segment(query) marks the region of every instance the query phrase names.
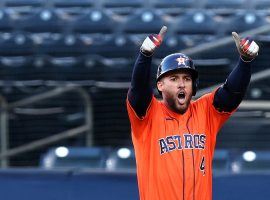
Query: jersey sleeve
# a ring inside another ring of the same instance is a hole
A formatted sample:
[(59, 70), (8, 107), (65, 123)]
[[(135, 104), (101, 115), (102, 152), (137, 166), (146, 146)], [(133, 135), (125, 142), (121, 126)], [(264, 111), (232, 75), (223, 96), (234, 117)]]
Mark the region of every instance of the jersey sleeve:
[(153, 95), (150, 103), (147, 109), (145, 116), (141, 117), (138, 116), (133, 108), (130, 103), (128, 99), (126, 101), (128, 114), (131, 126), (132, 136), (133, 136), (138, 139), (142, 138), (144, 133), (148, 131), (146, 130), (149, 126), (149, 123), (151, 123), (152, 116), (153, 116), (156, 105), (158, 103), (155, 97)]

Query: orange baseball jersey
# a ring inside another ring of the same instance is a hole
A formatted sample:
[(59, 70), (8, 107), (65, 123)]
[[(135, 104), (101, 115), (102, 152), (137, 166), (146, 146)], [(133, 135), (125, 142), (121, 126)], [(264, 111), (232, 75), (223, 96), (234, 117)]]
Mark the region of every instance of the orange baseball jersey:
[(163, 102), (159, 101), (153, 96), (145, 117), (139, 118), (127, 99), (127, 107), (132, 129), (132, 139), (136, 156), (138, 185), (141, 200), (212, 200), (212, 161), (216, 140), (217, 132), (232, 113), (219, 112), (214, 108), (213, 103), (215, 90), (213, 92), (205, 95), (195, 101), (191, 101), (190, 105), (185, 114), (181, 115), (174, 112), (165, 106)]

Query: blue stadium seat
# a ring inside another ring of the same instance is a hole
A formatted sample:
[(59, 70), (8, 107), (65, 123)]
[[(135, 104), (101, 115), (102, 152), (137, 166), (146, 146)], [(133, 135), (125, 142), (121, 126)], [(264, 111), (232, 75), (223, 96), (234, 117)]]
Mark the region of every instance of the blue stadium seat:
[(215, 15), (216, 14), (211, 11), (207, 10), (195, 9), (197, 10), (188, 11), (184, 14), (178, 17), (171, 25), (174, 29), (175, 33), (179, 34), (182, 39), (187, 45), (187, 47), (192, 47), (198, 45), (202, 43), (210, 42), (214, 40), (218, 37), (219, 33), (219, 29), (215, 28), (219, 26), (219, 22), (215, 19)]
[(84, 80), (88, 78), (89, 78), (90, 81), (93, 74), (93, 73), (98, 76), (99, 75), (95, 74), (95, 70), (89, 71), (91, 70), (87, 71), (87, 68), (84, 67), (82, 58), (80, 57), (74, 57), (70, 56), (64, 57), (59, 57), (51, 56), (49, 60), (49, 65), (51, 69), (51, 74), (47, 77), (53, 80), (65, 81), (80, 80)]
[(223, 28), (222, 32), (224, 32), (224, 34), (231, 35), (231, 31), (235, 31), (239, 33), (253, 29), (254, 29), (267, 24), (266, 18), (267, 17), (262, 14), (255, 12), (248, 12), (244, 11), (246, 12), (239, 12), (227, 21)]
[(55, 37), (54, 37), (50, 35), (49, 34), (47, 38), (42, 38), (42, 36), (40, 36), (40, 41), (36, 46), (36, 53), (54, 56), (78, 56), (82, 55), (86, 53), (87, 47), (85, 43), (80, 39), (80, 37), (72, 33), (64, 33)]
[(16, 0), (5, 0), (4, 3), (5, 6), (8, 7), (19, 7), (26, 6), (37, 7), (41, 7), (44, 3), (44, 1), (42, 0), (18, 0), (20, 1)]
[(118, 15), (119, 16), (125, 16), (129, 15), (133, 13), (138, 9), (140, 9), (144, 7), (145, 5), (145, 1), (141, 0), (128, 0), (130, 1), (124, 0), (103, 0), (101, 3), (104, 8), (105, 9), (110, 11)]
[(109, 149), (110, 148), (102, 147), (59, 147), (57, 148), (53, 148), (48, 151), (42, 157), (40, 163), (40, 167), (47, 169), (64, 168), (78, 168), (99, 169), (104, 169), (105, 167), (105, 162), (108, 155)]
[(65, 0), (53, 0), (52, 3), (55, 8), (68, 8), (79, 7), (83, 8), (88, 7), (86, 8), (93, 7), (95, 5), (95, 1), (93, 0), (67, 0), (69, 1)]
[(230, 65), (231, 63), (229, 59), (225, 58), (216, 59), (212, 59), (208, 58), (210, 59), (194, 59), (194, 63), (199, 73), (199, 88), (203, 88), (211, 86), (215, 84), (222, 83), (225, 81), (231, 70), (231, 66)]
[(214, 153), (213, 162), (212, 160), (213, 172), (214, 174), (223, 173), (229, 172), (230, 170), (230, 164), (231, 160), (230, 151), (226, 149), (216, 149)]
[(0, 67), (2, 78), (2, 80), (14, 81), (21, 80), (30, 80), (33, 78), (34, 74), (31, 73), (31, 68), (32, 62), (33, 60), (31, 56), (1, 56), (0, 59)]
[(205, 10), (193, 10), (187, 12), (183, 15), (178, 18), (173, 25), (175, 26), (175, 31), (179, 34), (184, 35), (182, 34), (193, 35), (213, 35), (217, 34), (217, 32), (218, 22), (214, 19), (215, 15), (213, 12)]
[(207, 0), (205, 5), (207, 9), (208, 8), (213, 9), (213, 8), (216, 9), (222, 8), (225, 9), (241, 9), (245, 8), (245, 0)]
[(61, 18), (61, 17), (56, 14), (55, 10), (51, 9), (40, 9), (32, 12), (28, 15), (24, 17), (22, 17), (15, 21), (16, 25), (16, 27), (22, 30), (34, 33), (40, 33), (47, 32), (58, 33), (64, 31), (67, 26), (67, 22)]
[(17, 27), (15, 26), (14, 25), (14, 24), (10, 14), (5, 9), (1, 8), (0, 11), (0, 31), (3, 32), (8, 32), (12, 31)]
[(109, 34), (113, 32), (116, 24), (111, 15), (109, 15), (106, 11), (99, 9), (91, 9), (88, 11), (80, 15), (74, 19), (71, 25), (72, 30), (77, 33), (92, 34), (98, 33), (99, 34)]
[(51, 77), (55, 77), (53, 66), (50, 63), (50, 56), (47, 55), (37, 54), (33, 56), (32, 57), (32, 61), (30, 65), (28, 66), (28, 70), (29, 80), (50, 80), (54, 79)]
[(188, 46), (188, 44), (184, 41), (182, 37), (180, 37), (176, 34), (172, 32), (168, 31), (160, 48), (159, 47), (155, 53), (155, 57), (158, 58), (163, 58), (169, 54), (179, 52), (182, 50), (187, 48)]
[(258, 0), (254, 1), (255, 3), (255, 8), (258, 9), (265, 10), (270, 8), (270, 5), (268, 0)]
[(109, 155), (107, 160), (106, 161), (106, 169), (110, 171), (114, 171), (129, 170), (134, 170), (136, 169), (136, 165), (135, 154), (134, 149), (131, 147), (125, 148), (127, 147), (121, 147), (123, 148), (118, 148), (112, 151)]
[(131, 8), (138, 8), (143, 7), (144, 3), (144, 1), (142, 0), (128, 0), (130, 1), (124, 0), (103, 0), (102, 3), (102, 5), (106, 8), (123, 8), (121, 9), (126, 8), (124, 9)]
[(7, 33), (1, 36), (0, 41), (0, 47), (1, 45), (0, 52), (0, 56), (15, 56), (32, 55), (34, 52), (34, 45), (33, 41), (28, 33), (24, 32), (10, 32), (12, 33)]
[(170, 9), (177, 8), (190, 8), (194, 6), (195, 6), (195, 0), (181, 0), (183, 1), (175, 0), (170, 0), (169, 2), (166, 0), (151, 0), (152, 5), (157, 8), (172, 8)]
[[(59, 57), (53, 56), (49, 57), (49, 64), (48, 64), (50, 71), (46, 72), (47, 76), (46, 79), (54, 80), (67, 81), (81, 81), (85, 80), (89, 81), (93, 80), (94, 81), (109, 81), (108, 76), (112, 75), (105, 72), (108, 71), (108, 67), (106, 63), (106, 59), (98, 55), (83, 55), (78, 57), (73, 56)], [(118, 74), (123, 74), (122, 72), (118, 72)], [(113, 71), (116, 72), (116, 70)]]
[(55, 71), (56, 71), (54, 67), (51, 63), (51, 59), (50, 56), (44, 55), (31, 55), (27, 56), (1, 56), (0, 59), (0, 69), (1, 73), (3, 76), (2, 80), (23, 81), (33, 81), (41, 80), (39, 81), (48, 80), (53, 80), (58, 76), (63, 76), (63, 74), (56, 74)]
[(82, 61), (78, 58), (73, 56), (59, 57), (54, 56), (50, 56), (49, 61), (49, 66), (51, 70), (51, 73), (46, 77), (51, 80), (69, 81), (74, 80), (80, 80), (81, 77), (78, 75), (87, 75), (83, 73), (82, 74), (81, 70), (83, 67), (84, 66), (80, 66), (81, 62)]
[(232, 171), (235, 173), (257, 172), (269, 172), (270, 170), (270, 152), (267, 150), (248, 150), (246, 151), (241, 151), (234, 153), (236, 154), (234, 158), (234, 160), (231, 167), (232, 167)]
[(131, 34), (143, 34), (158, 33), (160, 29), (165, 23), (161, 15), (160, 15), (153, 9), (154, 10), (148, 9), (144, 9), (136, 11), (134, 14), (133, 14), (129, 16), (123, 24), (122, 30), (126, 33)]
[(127, 35), (120, 33), (122, 34), (114, 34), (109, 37), (105, 38), (106, 37), (94, 39), (92, 44), (88, 46), (87, 51), (88, 54), (97, 54), (104, 57), (111, 58), (134, 58), (134, 57), (137, 53), (139, 48), (135, 41), (134, 41)]
[(104, 57), (103, 62), (105, 65), (104, 69), (101, 76), (102, 76), (102, 81), (115, 82), (128, 82), (132, 79), (131, 78), (134, 62), (134, 60), (128, 59), (117, 59), (105, 58)]
[[(211, 61), (212, 59), (213, 61), (213, 65), (215, 65), (221, 63), (222, 65), (227, 63), (230, 62), (231, 67), (234, 67), (234, 64), (236, 64), (239, 58), (239, 55), (236, 50), (235, 45), (232, 41), (231, 43), (225, 44), (218, 47), (206, 49), (202, 51), (196, 53), (191, 56), (194, 59), (202, 60), (202, 66), (203, 65), (205, 66), (208, 64), (203, 64), (204, 63), (208, 63), (209, 61), (209, 65), (212, 66)], [(213, 40), (209, 41), (214, 43), (217, 39), (217, 42), (219, 38), (216, 38), (216, 40)], [(219, 59), (225, 59), (224, 61), (220, 62)], [(226, 59), (229, 61), (225, 61)], [(202, 41), (205, 42), (205, 40)], [(199, 43), (199, 42), (200, 41), (196, 42)], [(203, 61), (203, 60), (207, 60), (205, 61)]]

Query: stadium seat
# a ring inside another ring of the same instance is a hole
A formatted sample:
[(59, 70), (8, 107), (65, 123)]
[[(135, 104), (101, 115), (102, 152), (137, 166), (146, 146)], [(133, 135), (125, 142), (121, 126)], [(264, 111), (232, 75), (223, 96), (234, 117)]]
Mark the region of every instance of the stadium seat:
[(41, 167), (46, 169), (61, 168), (77, 168), (100, 169), (104, 169), (105, 167), (105, 163), (109, 149), (110, 148), (102, 147), (59, 147), (57, 148), (53, 148), (51, 149), (46, 153), (42, 156), (40, 164)]
[(134, 60), (126, 59), (118, 59), (104, 58), (102, 61), (105, 65), (104, 69), (102, 73), (102, 81), (113, 82), (128, 82), (132, 79), (131, 78), (134, 62)]
[[(51, 80), (72, 81), (81, 81), (86, 80), (91, 81), (110, 81), (112, 80), (111, 76), (122, 77), (119, 75), (125, 76), (123, 64), (121, 65), (112, 66), (112, 62), (108, 61), (110, 59), (107, 59), (98, 55), (84, 55), (80, 56), (71, 56), (61, 57), (51, 56), (49, 60), (49, 64), (51, 71), (50, 76), (49, 76)], [(115, 69), (120, 69), (124, 71), (122, 72)]]
[(192, 35), (215, 35), (217, 32), (218, 22), (214, 19), (215, 15), (213, 12), (205, 10), (193, 10), (187, 12), (183, 15), (178, 18), (179, 19), (175, 21), (174, 26), (176, 27), (175, 30), (177, 33), (183, 35), (183, 34)]
[(71, 25), (71, 29), (77, 33), (90, 34), (100, 33), (98, 34), (109, 34), (113, 32), (116, 24), (111, 15), (109, 15), (106, 11), (99, 9), (91, 9), (85, 13), (82, 14), (73, 19), (73, 21)]
[(212, 160), (213, 172), (214, 174), (221, 173), (225, 173), (230, 171), (230, 154), (229, 150), (225, 149), (216, 149), (214, 153), (213, 162)]
[[(234, 64), (236, 64), (239, 58), (239, 54), (238, 54), (234, 44), (233, 41), (231, 43), (225, 44), (221, 46), (213, 48), (206, 49), (202, 51), (196, 53), (191, 56), (193, 59), (204, 60), (213, 60), (217, 59), (218, 64), (219, 63), (219, 59), (228, 59), (230, 62), (231, 67), (234, 67)], [(210, 41), (214, 43), (219, 40), (218, 39), (218, 38), (215, 40)], [(214, 60), (213, 63), (216, 63)], [(209, 64), (211, 65), (210, 61)], [(205, 42), (204, 39), (203, 42)], [(200, 41), (196, 42), (199, 43), (199, 42)]]
[(144, 7), (145, 5), (145, 1), (141, 0), (128, 0), (130, 1), (122, 0), (103, 0), (101, 3), (104, 8), (105, 9), (110, 11), (118, 15), (119, 16), (125, 16), (129, 15), (133, 13), (138, 9), (140, 9)]
[(80, 77), (80, 80), (90, 80), (99, 81), (104, 80), (104, 73), (106, 66), (104, 62), (104, 58), (102, 56), (98, 55), (85, 55), (87, 56), (83, 56), (82, 59), (83, 62), (81, 66), (82, 66), (82, 72), (79, 77)]
[(222, 59), (208, 59), (194, 60), (194, 63), (199, 73), (199, 88), (203, 88), (211, 86), (215, 84), (222, 83), (224, 82), (229, 74), (231, 69), (230, 66), (230, 60), (225, 58), (220, 58)]
[(41, 10), (36, 10), (32, 12), (28, 15), (24, 17), (22, 17), (15, 21), (14, 23), (16, 23), (16, 27), (22, 30), (34, 33), (39, 33), (48, 32), (57, 33), (62, 32), (67, 25), (67, 22), (65, 21), (56, 14), (55, 10), (51, 9), (39, 9)]
[(54, 70), (53, 66), (50, 63), (50, 56), (47, 55), (37, 54), (33, 56), (32, 57), (32, 62), (28, 67), (28, 72), (29, 80), (53, 80), (53, 77), (55, 77)]
[(129, 170), (134, 170), (136, 169), (136, 165), (134, 149), (133, 148), (129, 148), (123, 147), (122, 148), (118, 148), (112, 151), (109, 155), (107, 160), (106, 161), (106, 169), (110, 171)]
[(255, 3), (255, 8), (258, 9), (265, 10), (270, 8), (270, 5), (268, 0), (258, 0), (254, 1)]
[(157, 8), (172, 8), (170, 9), (177, 8), (190, 8), (194, 6), (195, 6), (195, 0), (181, 0), (183, 1), (175, 0), (170, 0), (169, 2), (166, 0), (151, 0), (152, 5)]
[(85, 64), (83, 56), (79, 57), (74, 57), (70, 56), (68, 57), (50, 57), (49, 64), (52, 70), (50, 71), (52, 72), (50, 78), (52, 80), (66, 81), (83, 80), (93, 80), (97, 79), (100, 75), (98, 71), (102, 69), (102, 66), (97, 66), (94, 60), (92, 60), (91, 67), (86, 67)]
[[(81, 79), (80, 78), (79, 74), (80, 76), (82, 66), (80, 67), (79, 67), (81, 63), (79, 58), (71, 56), (59, 57), (54, 56), (50, 56), (49, 63), (49, 65), (51, 69), (51, 74), (47, 76), (51, 80), (68, 81)], [(82, 72), (82, 76), (84, 75)]]
[(0, 65), (2, 80), (14, 81), (21, 80), (30, 80), (33, 78), (34, 74), (31, 73), (31, 68), (32, 62), (33, 60), (31, 56), (1, 56), (0, 59)]
[(14, 25), (14, 24), (10, 14), (4, 9), (2, 9), (4, 8), (0, 9), (0, 31), (3, 32), (8, 32), (12, 31), (17, 27), (15, 26)]
[(114, 34), (109, 37), (106, 38), (104, 37), (100, 39), (94, 39), (93, 37), (93, 43), (88, 46), (87, 51), (88, 54), (97, 54), (104, 57), (111, 58), (134, 58), (134, 57), (138, 51), (139, 48), (135, 41), (132, 40), (130, 36), (129, 38), (128, 35), (120, 33), (121, 34)]
[(42, 0), (18, 0), (20, 1), (16, 0), (5, 0), (4, 3), (5, 6), (8, 7), (20, 7), (24, 6), (37, 7), (41, 7), (44, 3), (44, 1)]
[(142, 0), (128, 0), (130, 1), (124, 0), (103, 0), (103, 2), (102, 3), (105, 8), (120, 8), (124, 9), (131, 8), (138, 8), (143, 7), (144, 3), (144, 1)]
[(235, 173), (257, 172), (269, 172), (270, 170), (270, 152), (267, 150), (246, 150), (248, 151), (243, 151), (237, 152), (233, 162), (232, 165), (232, 171)]
[(35, 49), (33, 41), (31, 38), (30, 34), (29, 34), (25, 32), (10, 32), (12, 33), (7, 33), (2, 35), (0, 39), (0, 47), (1, 45), (0, 52), (0, 56), (18, 56), (31, 55), (33, 54)]
[(171, 24), (171, 27), (173, 27), (175, 33), (179, 35), (185, 43), (187, 48), (188, 47), (193, 47), (203, 43), (208, 43), (214, 41), (217, 37), (218, 39), (219, 30), (215, 27), (219, 27), (219, 23), (216, 19), (215, 21), (215, 15), (212, 11), (204, 10), (199, 10), (195, 9), (197, 10), (188, 11), (184, 14), (181, 16), (177, 17), (175, 21)]
[(83, 8), (88, 7), (86, 8), (93, 7), (95, 5), (95, 1), (93, 0), (67, 0), (69, 1), (63, 0), (53, 0), (52, 3), (55, 8), (71, 8), (78, 7)]
[(159, 47), (155, 53), (155, 57), (158, 58), (163, 58), (169, 54), (179, 52), (182, 50), (187, 48), (188, 46), (188, 45), (183, 39), (183, 37), (180, 37), (176, 34), (172, 32), (168, 31), (168, 33), (166, 33), (166, 37), (165, 37), (163, 42), (160, 48)]
[(122, 31), (128, 34), (145, 34), (158, 33), (160, 29), (164, 25), (164, 21), (162, 18), (158, 13), (153, 10), (149, 9), (144, 9), (136, 11), (134, 14), (133, 14), (129, 16), (123, 24)]
[(36, 51), (37, 54), (43, 54), (53, 56), (78, 56), (82, 55), (86, 53), (87, 47), (85, 43), (80, 39), (80, 37), (72, 33), (64, 33), (60, 35), (59, 34), (56, 38), (50, 35), (49, 34), (47, 38), (42, 38), (42, 36), (41, 36), (39, 44), (35, 45), (37, 46)]
[(245, 8), (245, 0), (207, 0), (205, 6), (206, 8), (215, 9), (220, 9), (218, 8), (227, 9), (238, 9)]
[(222, 32), (227, 35), (231, 35), (231, 32), (234, 31), (239, 33), (253, 29), (254, 29), (267, 24), (266, 17), (262, 14), (255, 12), (248, 12), (244, 11), (246, 12), (239, 12), (227, 21), (224, 25), (223, 29), (221, 29)]

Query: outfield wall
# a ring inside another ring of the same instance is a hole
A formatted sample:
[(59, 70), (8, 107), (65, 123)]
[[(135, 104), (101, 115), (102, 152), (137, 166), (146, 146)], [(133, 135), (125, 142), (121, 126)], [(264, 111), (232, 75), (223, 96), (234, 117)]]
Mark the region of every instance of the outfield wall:
[[(78, 171), (74, 170), (58, 171), (48, 171), (32, 169), (28, 169), (18, 170), (0, 170), (0, 198), (7, 200), (80, 200), (135, 200), (139, 199), (137, 186), (136, 175), (135, 173), (115, 173), (95, 171)], [(227, 175), (215, 176), (213, 182), (214, 200), (255, 200), (253, 199), (260, 200), (269, 199), (270, 174), (240, 174), (236, 175)]]

